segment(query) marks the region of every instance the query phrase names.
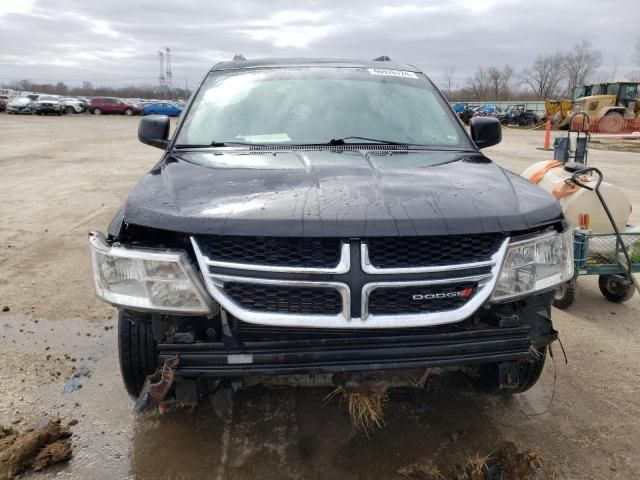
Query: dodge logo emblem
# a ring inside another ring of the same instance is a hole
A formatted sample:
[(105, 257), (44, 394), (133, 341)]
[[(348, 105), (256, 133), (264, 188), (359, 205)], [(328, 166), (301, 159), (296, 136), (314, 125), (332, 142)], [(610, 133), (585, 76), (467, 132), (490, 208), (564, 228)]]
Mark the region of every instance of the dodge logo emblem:
[(466, 288), (458, 291), (448, 292), (434, 293), (414, 294), (411, 298), (415, 301), (429, 300), (451, 298), (460, 298), (465, 299), (470, 297), (473, 293), (473, 288)]

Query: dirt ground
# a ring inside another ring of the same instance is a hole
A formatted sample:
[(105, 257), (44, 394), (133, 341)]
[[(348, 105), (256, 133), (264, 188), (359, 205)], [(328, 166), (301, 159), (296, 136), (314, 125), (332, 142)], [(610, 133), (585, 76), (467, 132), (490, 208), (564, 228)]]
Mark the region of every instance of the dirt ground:
[[(442, 467), (479, 453), (486, 454), (501, 441), (512, 440), (521, 448), (537, 448), (560, 479), (640, 479), (640, 301), (637, 296), (625, 304), (610, 304), (600, 295), (594, 278), (580, 278), (579, 301), (567, 311), (554, 311), (554, 319), (568, 357), (565, 365), (558, 344), (554, 346), (555, 362), (548, 362), (542, 381), (527, 393), (506, 399), (474, 394), (460, 375), (435, 376), (424, 391), (392, 391), (383, 428), (369, 436), (353, 435), (345, 408), (336, 401), (324, 402), (327, 389), (255, 388), (236, 393), (225, 415), (211, 404), (160, 416), (152, 415), (134, 419), (131, 413), (132, 403), (122, 387), (118, 368), (114, 310), (98, 301), (92, 292), (86, 231), (105, 228), (133, 185), (155, 162), (161, 152), (136, 141), (137, 118), (73, 115), (60, 118), (0, 115), (0, 311), (0, 345), (0, 423), (26, 428), (44, 415), (59, 415), (64, 421), (79, 420), (73, 428), (74, 455), (70, 463), (26, 478), (99, 479), (303, 478), (330, 479), (400, 478), (396, 471), (405, 465), (431, 460)], [(623, 186), (634, 204), (633, 223), (640, 222), (640, 154), (591, 150), (589, 163), (602, 169), (609, 180)], [(486, 153), (498, 163), (519, 173), (533, 161), (550, 159), (552, 154), (535, 149), (542, 144), (543, 131), (505, 130), (503, 143)]]

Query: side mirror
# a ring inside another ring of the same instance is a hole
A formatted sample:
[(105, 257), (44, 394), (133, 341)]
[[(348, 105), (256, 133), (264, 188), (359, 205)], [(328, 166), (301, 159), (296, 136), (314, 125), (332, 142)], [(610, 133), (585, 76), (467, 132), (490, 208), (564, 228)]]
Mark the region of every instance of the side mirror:
[(138, 129), (138, 138), (142, 143), (162, 149), (166, 149), (169, 143), (170, 120), (168, 116), (160, 115), (151, 115), (143, 117), (140, 121)]
[(501, 142), (502, 138), (501, 126), (500, 122), (497, 118), (489, 117), (472, 117), (470, 120), (470, 129), (471, 137), (477, 147), (481, 149), (495, 145)]

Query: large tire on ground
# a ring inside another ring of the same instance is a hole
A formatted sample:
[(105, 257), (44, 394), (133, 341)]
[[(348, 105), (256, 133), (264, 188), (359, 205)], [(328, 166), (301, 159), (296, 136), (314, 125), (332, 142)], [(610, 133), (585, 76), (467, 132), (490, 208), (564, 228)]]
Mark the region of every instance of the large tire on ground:
[(70, 114), (75, 113), (75, 112), (74, 108), (70, 106), (66, 106), (64, 110), (65, 115), (66, 114)]
[(102, 110), (99, 108), (94, 108), (92, 111), (93, 114), (96, 115), (100, 115), (102, 114)]
[(121, 372), (126, 390), (132, 397), (137, 397), (140, 393), (146, 377), (155, 371), (158, 361), (157, 345), (154, 339), (150, 316), (140, 313), (119, 309), (118, 318), (118, 347)]
[(476, 375), (469, 378), (472, 384), (477, 390), (487, 393), (496, 394), (504, 394), (508, 395), (518, 393), (522, 393), (533, 387), (537, 382), (544, 368), (546, 358), (547, 346), (541, 347), (532, 347), (529, 359), (519, 362), (519, 380), (518, 385), (514, 388), (500, 388), (499, 381), (499, 364), (488, 364), (480, 366)]
[(620, 133), (623, 131), (625, 123), (624, 118), (622, 114), (618, 112), (609, 112), (603, 117), (599, 120), (598, 125), (598, 133), (606, 133), (613, 134)]
[(133, 114), (133, 110), (128, 108), (124, 111), (124, 115), (128, 116), (132, 116)]
[(633, 283), (625, 284), (619, 281), (618, 277), (611, 275), (600, 275), (598, 283), (601, 292), (605, 297), (608, 300), (612, 302), (619, 303), (625, 302), (632, 298), (635, 293), (635, 288)]
[(576, 297), (577, 285), (575, 279), (573, 279), (561, 285), (557, 288), (553, 302), (553, 305), (557, 308), (561, 309), (565, 309), (571, 306), (575, 301)]

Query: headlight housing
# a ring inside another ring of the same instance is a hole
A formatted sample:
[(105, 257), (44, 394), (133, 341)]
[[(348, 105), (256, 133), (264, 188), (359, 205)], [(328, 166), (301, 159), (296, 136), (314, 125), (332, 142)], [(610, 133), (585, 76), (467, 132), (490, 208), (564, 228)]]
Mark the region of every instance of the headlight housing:
[(186, 254), (180, 251), (141, 249), (109, 246), (101, 233), (90, 233), (90, 240), (95, 291), (99, 298), (111, 304), (146, 311), (172, 312), (185, 314), (206, 315), (212, 311), (212, 302), (201, 283)]
[(573, 238), (572, 231), (568, 229), (564, 232), (551, 232), (536, 236), (529, 239), (512, 241), (509, 245), (491, 300), (500, 301), (511, 299), (554, 287), (571, 279), (574, 273), (573, 250)]

